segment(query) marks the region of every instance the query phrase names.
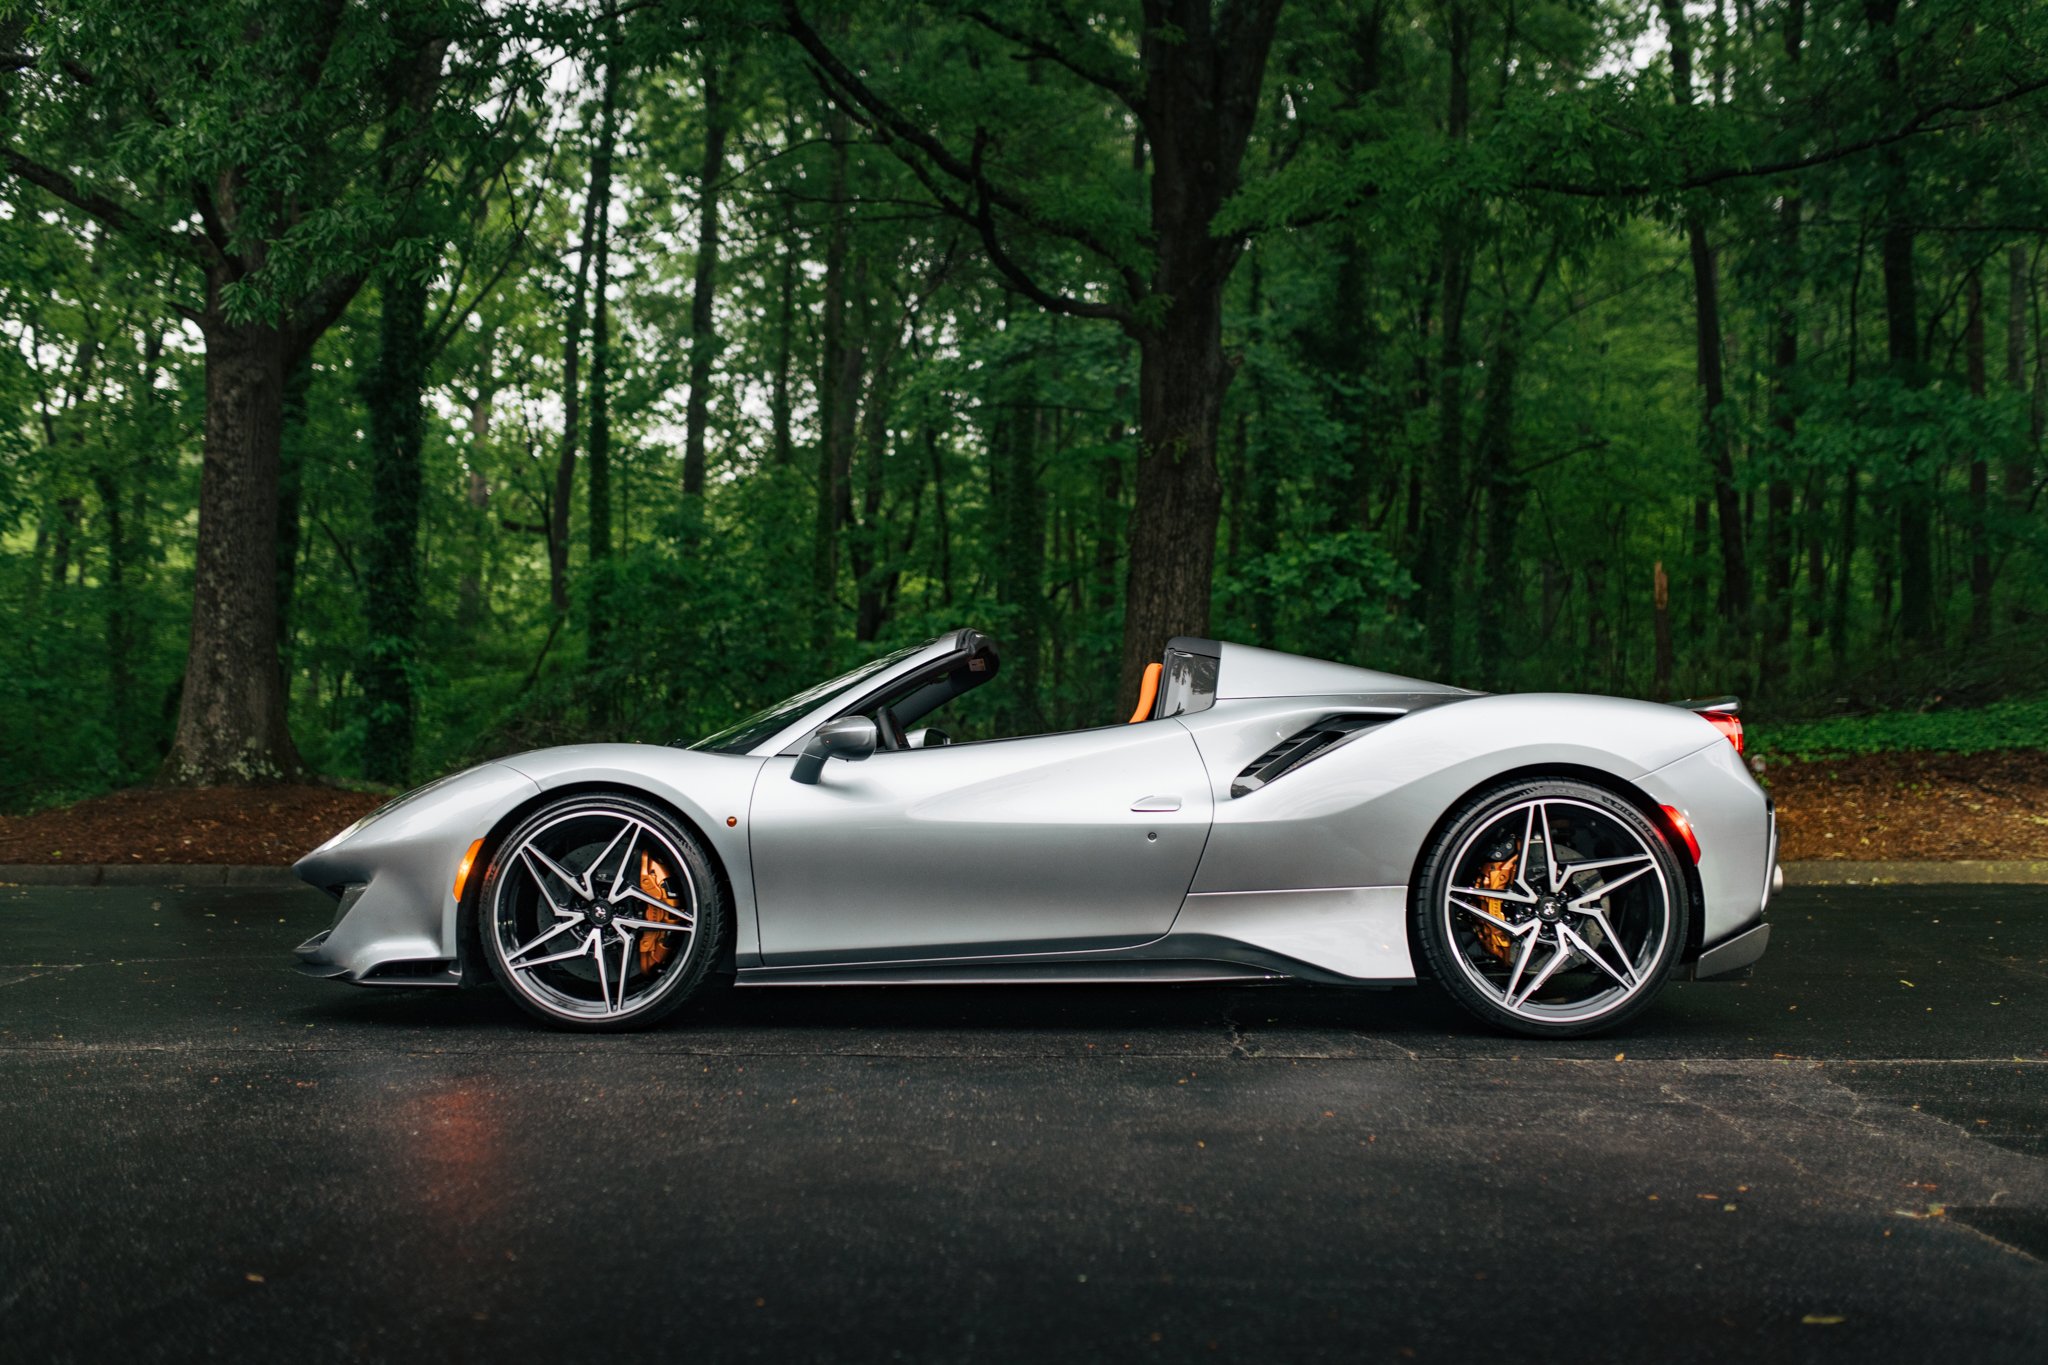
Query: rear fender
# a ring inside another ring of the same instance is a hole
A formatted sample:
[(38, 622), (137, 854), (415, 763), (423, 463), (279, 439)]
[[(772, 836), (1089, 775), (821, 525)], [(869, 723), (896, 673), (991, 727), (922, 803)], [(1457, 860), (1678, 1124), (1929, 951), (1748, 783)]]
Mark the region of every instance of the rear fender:
[(1704, 721), (1688, 712), (1652, 703), (1565, 693), (1478, 697), (1419, 710), (1360, 734), (1261, 789), (1232, 799), (1228, 785), (1269, 727), (1232, 725), (1224, 707), (1184, 720), (1195, 733), (1217, 793), (1214, 826), (1192, 889), (1197, 892), (1409, 885), (1417, 856), (1446, 814), (1470, 793), (1512, 774), (1587, 769), (1632, 784), (1692, 753), (1726, 742)]

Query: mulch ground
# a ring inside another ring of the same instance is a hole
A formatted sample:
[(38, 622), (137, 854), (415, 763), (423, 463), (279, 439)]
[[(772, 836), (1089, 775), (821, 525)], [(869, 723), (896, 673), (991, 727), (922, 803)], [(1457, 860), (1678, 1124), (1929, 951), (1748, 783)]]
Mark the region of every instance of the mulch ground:
[[(1869, 860), (2048, 859), (2048, 751), (2025, 750), (1971, 755), (1909, 753), (1769, 765), (1764, 775), (1778, 806), (1782, 861), (1825, 859)], [(0, 816), (0, 863), (287, 865), (384, 801), (380, 795), (320, 786), (290, 786), (254, 789), (131, 789), (27, 816)]]
[(382, 803), (386, 796), (322, 786), (283, 786), (266, 788), (130, 789), (26, 816), (0, 816), (0, 864), (199, 864), (288, 865)]
[(1974, 859), (2048, 859), (2048, 750), (2017, 750), (1966, 755), (1918, 752), (1866, 756), (1769, 766), (1763, 775), (1778, 805), (1782, 862), (1823, 859), (1923, 861)]

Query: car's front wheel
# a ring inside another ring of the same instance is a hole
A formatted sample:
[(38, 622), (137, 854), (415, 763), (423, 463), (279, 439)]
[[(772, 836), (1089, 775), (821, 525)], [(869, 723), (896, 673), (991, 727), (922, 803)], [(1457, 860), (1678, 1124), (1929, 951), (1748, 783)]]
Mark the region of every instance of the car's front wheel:
[(721, 893), (709, 859), (693, 835), (659, 807), (627, 794), (600, 793), (566, 797), (536, 810), (497, 846), (481, 888), (477, 906), (479, 937), (494, 976), (524, 1009), (556, 1027), (593, 1031), (614, 1031), (648, 1026), (674, 1011), (698, 991), (718, 954), (725, 916)]
[(1647, 1007), (1671, 972), (1686, 941), (1689, 897), (1677, 856), (1664, 832), (1633, 804), (1610, 792), (1574, 779), (1517, 782), (1479, 794), (1451, 816), (1420, 869), (1412, 908), (1414, 933), (1437, 980), (1465, 1007), (1494, 1025), (1530, 1036), (1569, 1037), (1611, 1029)]

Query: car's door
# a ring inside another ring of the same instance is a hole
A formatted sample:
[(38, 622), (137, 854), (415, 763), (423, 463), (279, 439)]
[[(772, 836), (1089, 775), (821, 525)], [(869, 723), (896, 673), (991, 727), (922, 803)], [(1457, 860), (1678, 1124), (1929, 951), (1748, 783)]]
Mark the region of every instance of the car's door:
[(1192, 878), (1210, 826), (1212, 803), (1207, 775), (1188, 730), (1171, 720), (1086, 731), (874, 754), (863, 761), (828, 761), (816, 785), (791, 780), (794, 757), (770, 758), (758, 777), (751, 809), (751, 850), (763, 955), (769, 966), (1071, 950), (1137, 944), (1167, 933)]

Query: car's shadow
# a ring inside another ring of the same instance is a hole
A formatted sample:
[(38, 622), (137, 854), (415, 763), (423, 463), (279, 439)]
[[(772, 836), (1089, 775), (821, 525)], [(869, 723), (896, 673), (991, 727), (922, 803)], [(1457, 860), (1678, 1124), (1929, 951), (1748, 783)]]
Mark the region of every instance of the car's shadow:
[[(668, 1020), (634, 1036), (654, 1044), (721, 1052), (894, 1052), (1003, 1050), (1098, 1053), (1203, 1051), (1237, 1055), (1350, 1054), (1397, 1047), (1435, 1052), (1514, 1054), (1532, 1044), (1487, 1029), (1432, 986), (1376, 990), (1281, 985), (1252, 988), (1192, 985), (947, 987), (738, 988), (721, 982)], [(574, 1039), (533, 1019), (495, 987), (459, 990), (382, 988), (339, 991), (307, 1002), (296, 1014), (300, 1022), (383, 1036), (417, 1030), (443, 1037), (466, 1034)], [(1741, 1038), (1699, 992), (1676, 990), (1626, 1027), (1622, 1035), (1630, 1046), (1729, 1045)], [(1536, 1043), (1547, 1051), (1612, 1055), (1611, 1039)]]

